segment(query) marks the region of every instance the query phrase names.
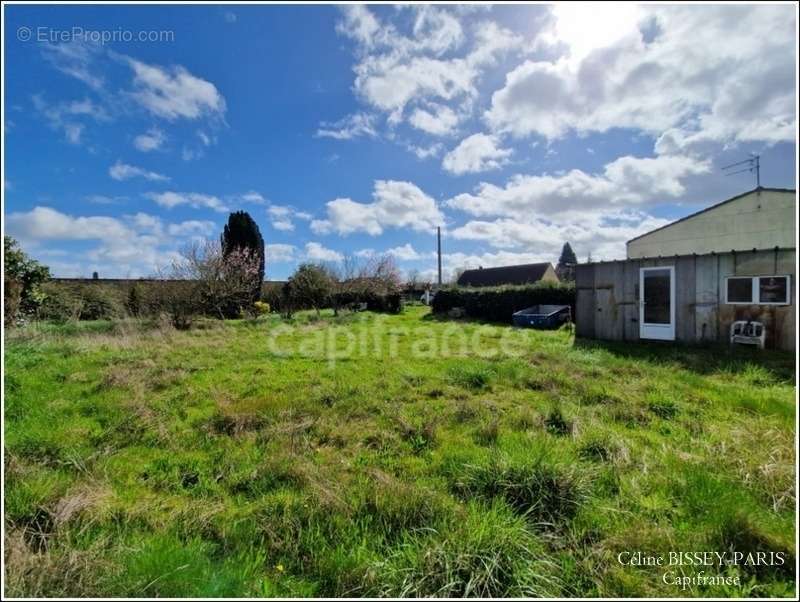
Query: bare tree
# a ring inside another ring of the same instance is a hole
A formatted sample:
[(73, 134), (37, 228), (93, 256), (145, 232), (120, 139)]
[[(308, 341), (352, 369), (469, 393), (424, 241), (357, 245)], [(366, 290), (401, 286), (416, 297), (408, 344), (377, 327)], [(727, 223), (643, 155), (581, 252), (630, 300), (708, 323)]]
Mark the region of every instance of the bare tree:
[(163, 281), (159, 287), (157, 303), (165, 313), (170, 315), (176, 327), (188, 327), (192, 315), (203, 313), (221, 318), (235, 317), (252, 306), (253, 284), (259, 276), (260, 258), (251, 250), (244, 247), (234, 249), (223, 255), (221, 244), (215, 240), (188, 245), (167, 270), (158, 275)]

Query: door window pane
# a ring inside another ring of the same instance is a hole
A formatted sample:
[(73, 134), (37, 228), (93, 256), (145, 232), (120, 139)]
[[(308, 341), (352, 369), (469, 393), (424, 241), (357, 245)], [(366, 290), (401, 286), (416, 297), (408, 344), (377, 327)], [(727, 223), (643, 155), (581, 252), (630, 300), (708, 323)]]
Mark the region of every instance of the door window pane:
[(662, 270), (651, 270), (645, 271), (643, 276), (644, 284), (643, 298), (644, 300), (644, 322), (650, 324), (670, 324), (671, 318), (670, 271), (667, 269)]
[(759, 277), (759, 303), (788, 303), (788, 277), (784, 276), (778, 276), (774, 277)]
[(727, 278), (727, 303), (752, 303), (752, 278)]

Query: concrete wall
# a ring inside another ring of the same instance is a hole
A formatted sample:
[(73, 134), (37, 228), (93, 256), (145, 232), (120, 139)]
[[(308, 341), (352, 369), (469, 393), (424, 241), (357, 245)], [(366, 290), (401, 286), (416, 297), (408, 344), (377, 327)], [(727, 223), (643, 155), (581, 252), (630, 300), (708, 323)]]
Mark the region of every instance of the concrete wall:
[[(791, 249), (666, 257), (590, 264), (578, 264), (576, 272), (576, 334), (581, 337), (606, 340), (639, 341), (639, 271), (640, 267), (675, 266), (676, 340), (688, 343), (716, 341), (727, 344), (732, 322), (738, 320), (756, 320), (766, 324), (766, 347), (795, 351), (795, 307), (797, 290), (795, 268), (796, 251)], [(725, 303), (726, 277), (731, 276), (765, 276), (769, 275), (791, 275), (791, 305), (730, 305)]]
[(627, 258), (634, 258), (729, 252), (733, 250), (747, 250), (780, 247), (795, 247), (795, 223), (796, 192), (768, 189), (759, 189), (714, 207), (628, 242), (627, 247)]

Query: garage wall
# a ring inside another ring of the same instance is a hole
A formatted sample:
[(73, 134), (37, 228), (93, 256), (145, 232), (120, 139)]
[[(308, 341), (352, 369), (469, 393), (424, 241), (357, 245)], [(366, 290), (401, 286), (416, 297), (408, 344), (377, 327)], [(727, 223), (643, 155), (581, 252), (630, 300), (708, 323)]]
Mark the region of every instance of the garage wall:
[[(639, 267), (675, 266), (676, 288), (676, 340), (687, 343), (716, 341), (724, 343), (728, 341), (731, 322), (738, 320), (755, 320), (764, 323), (767, 332), (766, 347), (795, 351), (795, 307), (797, 291), (794, 249), (774, 250), (642, 259), (578, 265), (576, 272), (576, 334), (581, 337), (605, 340), (634, 341), (639, 340)], [(724, 303), (726, 277), (737, 276), (791, 275), (791, 305), (783, 306), (753, 305), (728, 305)]]

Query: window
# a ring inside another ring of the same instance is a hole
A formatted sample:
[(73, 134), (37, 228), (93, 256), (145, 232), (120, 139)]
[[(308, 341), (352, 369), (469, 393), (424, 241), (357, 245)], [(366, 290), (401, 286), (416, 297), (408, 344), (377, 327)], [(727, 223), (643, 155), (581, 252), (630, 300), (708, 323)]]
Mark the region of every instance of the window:
[(755, 276), (751, 277), (729, 277), (726, 281), (726, 304), (755, 304), (784, 305), (790, 303), (790, 295), (789, 276)]
[(758, 289), (759, 295), (759, 303), (764, 304), (789, 304), (789, 276), (773, 276), (771, 277), (759, 277)]
[(749, 277), (745, 278), (727, 278), (727, 303), (754, 303), (753, 288), (753, 278)]

